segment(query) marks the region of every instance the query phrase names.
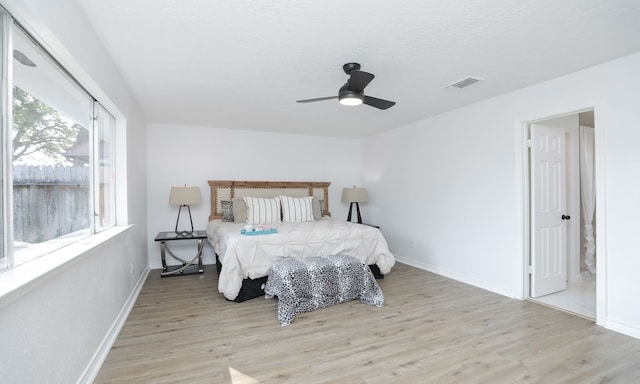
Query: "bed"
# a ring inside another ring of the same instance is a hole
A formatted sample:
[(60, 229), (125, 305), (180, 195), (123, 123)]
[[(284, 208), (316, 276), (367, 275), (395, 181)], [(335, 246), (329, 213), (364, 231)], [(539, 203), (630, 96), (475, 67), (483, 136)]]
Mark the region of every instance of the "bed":
[[(270, 266), (278, 260), (285, 257), (301, 258), (345, 254), (356, 258), (371, 267), (373, 273), (379, 278), (390, 271), (396, 262), (380, 230), (370, 226), (332, 219), (329, 209), (329, 182), (306, 182), (228, 181), (210, 180), (211, 202), (211, 211), (207, 228), (207, 237), (214, 250), (219, 278), (218, 289), (228, 300), (240, 302), (264, 295), (264, 286)], [(258, 208), (243, 206), (244, 199), (265, 201), (278, 200), (281, 196), (287, 196), (280, 201), (308, 201), (313, 203), (313, 218), (292, 219), (297, 213), (287, 212), (287, 204), (282, 203), (277, 215), (285, 222), (266, 224), (276, 229), (277, 233), (254, 236), (240, 234), (247, 222), (265, 219), (242, 216), (258, 212)]]

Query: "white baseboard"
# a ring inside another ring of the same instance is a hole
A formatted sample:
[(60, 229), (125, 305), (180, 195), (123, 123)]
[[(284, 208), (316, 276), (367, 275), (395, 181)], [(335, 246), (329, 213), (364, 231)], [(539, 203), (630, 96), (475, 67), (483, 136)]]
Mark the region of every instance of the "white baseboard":
[(636, 327), (626, 324), (611, 320), (607, 320), (603, 326), (608, 329), (625, 335), (640, 339), (640, 330)]
[(451, 271), (425, 263), (398, 255), (394, 255), (397, 261), (424, 270), (435, 273), (442, 276), (474, 286), (483, 289), (511, 298), (517, 299), (521, 299), (518, 293), (512, 289), (466, 275)]
[(89, 383), (93, 383), (99, 372), (109, 352), (116, 340), (118, 335), (125, 323), (128, 316), (131, 311), (148, 276), (150, 270), (148, 267), (141, 275), (116, 319), (105, 336), (101, 344), (94, 354), (88, 365), (79, 379), (77, 384)]

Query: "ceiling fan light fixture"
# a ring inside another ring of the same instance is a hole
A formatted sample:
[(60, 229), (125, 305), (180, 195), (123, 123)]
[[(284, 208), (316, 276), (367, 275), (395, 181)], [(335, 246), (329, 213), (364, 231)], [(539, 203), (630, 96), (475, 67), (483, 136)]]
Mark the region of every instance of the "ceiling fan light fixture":
[(337, 96), (333, 96), (310, 99), (297, 100), (298, 103), (307, 103), (321, 101), (338, 99), (341, 105), (350, 106), (355, 106), (363, 104), (382, 110), (385, 110), (395, 105), (395, 102), (365, 95), (364, 91), (368, 84), (374, 79), (375, 75), (360, 70), (360, 65), (357, 63), (348, 63), (343, 66), (344, 72), (349, 75), (348, 79), (340, 89)]
[(346, 84), (340, 89), (338, 97), (340, 104), (347, 106), (355, 106), (359, 105), (363, 103), (364, 96), (364, 92), (355, 92), (348, 89), (348, 85)]
[(356, 94), (347, 94), (349, 95), (344, 95), (339, 97), (339, 100), (340, 104), (347, 106), (355, 106), (359, 105), (363, 103), (363, 98), (360, 96)]

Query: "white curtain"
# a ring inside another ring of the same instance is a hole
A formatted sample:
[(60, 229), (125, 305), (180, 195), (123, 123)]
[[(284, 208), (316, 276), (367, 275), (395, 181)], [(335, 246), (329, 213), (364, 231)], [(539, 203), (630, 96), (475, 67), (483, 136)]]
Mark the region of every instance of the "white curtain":
[(580, 126), (580, 175), (582, 204), (584, 224), (585, 248), (585, 263), (589, 272), (593, 274), (596, 274), (595, 259), (595, 242), (593, 222), (595, 207), (594, 150), (594, 128), (585, 126)]

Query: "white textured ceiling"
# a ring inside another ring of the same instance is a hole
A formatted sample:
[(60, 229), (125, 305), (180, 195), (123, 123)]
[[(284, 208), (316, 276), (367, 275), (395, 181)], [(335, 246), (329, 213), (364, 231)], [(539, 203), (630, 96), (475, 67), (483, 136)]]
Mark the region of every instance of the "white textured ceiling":
[[(149, 122), (345, 137), (362, 137), (425, 118), (464, 105), (540, 82), (640, 51), (640, 0), (450, 0), (365, 1), (361, 0), (266, 0), (78, 0), (142, 108)], [(363, 69), (377, 76), (365, 90), (366, 95), (397, 101), (397, 105), (385, 111), (366, 106), (344, 107), (334, 100), (300, 105), (295, 100), (335, 95), (347, 77), (342, 70), (342, 64), (353, 61), (360, 63)], [(443, 90), (443, 86), (470, 75), (486, 79), (463, 90)]]

